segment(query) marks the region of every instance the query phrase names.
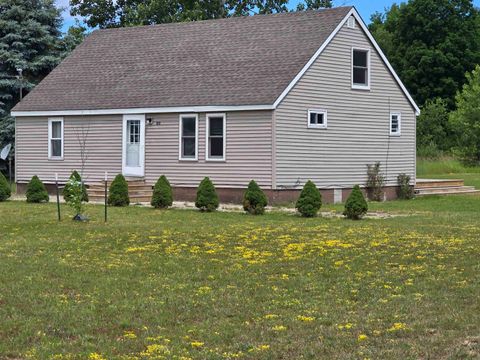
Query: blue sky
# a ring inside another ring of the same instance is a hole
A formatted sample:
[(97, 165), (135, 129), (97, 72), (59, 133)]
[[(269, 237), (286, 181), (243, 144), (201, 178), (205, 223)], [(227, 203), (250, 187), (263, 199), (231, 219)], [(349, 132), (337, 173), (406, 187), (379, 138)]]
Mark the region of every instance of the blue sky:
[[(388, 7), (392, 4), (396, 2), (398, 3), (403, 1), (385, 0), (334, 0), (334, 6), (355, 6), (365, 21), (368, 22), (371, 14), (377, 11), (383, 11), (385, 7)], [(73, 24), (75, 20), (71, 17), (69, 13), (68, 6), (69, 0), (56, 0), (57, 5), (65, 8), (65, 11), (63, 13), (64, 18), (64, 22), (63, 31), (65, 31)], [(294, 8), (299, 0), (294, 0), (290, 2)], [(480, 0), (474, 0), (475, 5), (480, 7)]]

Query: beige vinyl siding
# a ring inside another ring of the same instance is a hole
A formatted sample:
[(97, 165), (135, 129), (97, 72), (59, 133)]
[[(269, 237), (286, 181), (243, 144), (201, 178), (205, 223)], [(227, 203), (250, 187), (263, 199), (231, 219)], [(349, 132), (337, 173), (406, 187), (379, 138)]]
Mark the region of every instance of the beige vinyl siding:
[[(358, 25), (353, 30), (345, 25), (280, 104), (275, 112), (276, 152), (276, 188), (291, 187), (311, 179), (320, 187), (350, 187), (355, 184), (365, 185), (366, 177), (366, 165), (380, 160), (384, 173), (388, 174), (388, 185), (395, 185), (398, 173), (406, 173), (415, 179), (415, 111), (374, 48)], [(352, 47), (369, 48), (371, 59), (371, 91), (351, 89), (351, 61)], [(324, 109), (328, 111), (328, 129), (307, 129), (307, 114), (309, 109)], [(390, 136), (390, 112), (402, 112), (401, 137)]]
[(87, 146), (88, 158), (84, 174), (84, 178), (87, 183), (98, 182), (104, 178), (104, 172), (108, 171), (111, 177), (122, 172), (122, 117), (117, 115), (109, 116), (70, 116), (64, 117), (64, 155), (63, 160), (48, 160), (48, 117), (20, 117), (16, 119), (16, 170), (17, 182), (28, 182), (34, 174), (47, 183), (54, 182), (56, 173), (58, 173), (60, 182), (66, 181), (70, 175), (71, 171), (76, 170), (80, 171), (81, 164), (80, 149), (77, 136), (81, 128), (88, 129)]
[(179, 161), (179, 114), (149, 114), (153, 124), (146, 127), (146, 166), (145, 173), (147, 182), (155, 182), (160, 175), (166, 175), (173, 186), (196, 187), (205, 176), (209, 176), (217, 187), (245, 188), (251, 179), (255, 179), (261, 187), (272, 188), (272, 111), (245, 111), (226, 113), (226, 160), (222, 162), (214, 161), (210, 162), (205, 160), (206, 134), (206, 113), (198, 114), (199, 133), (198, 154), (198, 161)]

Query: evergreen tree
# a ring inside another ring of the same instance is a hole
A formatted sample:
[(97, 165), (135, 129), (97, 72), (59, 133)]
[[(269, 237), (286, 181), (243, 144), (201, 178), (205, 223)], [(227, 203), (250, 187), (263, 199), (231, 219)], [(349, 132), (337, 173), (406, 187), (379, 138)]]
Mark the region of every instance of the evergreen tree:
[(296, 208), (302, 216), (307, 217), (312, 217), (316, 216), (322, 204), (322, 200), (321, 193), (313, 182), (309, 180), (305, 184), (299, 197), (296, 204)]
[(264, 213), (267, 205), (267, 197), (255, 181), (251, 180), (245, 193), (243, 199), (243, 207), (245, 211), (251, 214), (256, 215), (260, 215)]
[(170, 184), (167, 178), (163, 174), (157, 181), (154, 187), (153, 193), (151, 201), (151, 205), (156, 208), (166, 208), (170, 207), (173, 203), (173, 198), (172, 189)]
[[(8, 115), (11, 109), (20, 99), (20, 88), (22, 85), (24, 95), (29, 91), (58, 64), (61, 58), (61, 21), (60, 10), (54, 6), (54, 0), (1, 0), (0, 5), (0, 146), (14, 142), (14, 119)], [(23, 69), (22, 77), (19, 79), (17, 69)]]
[(358, 185), (355, 185), (345, 204), (345, 207), (343, 215), (350, 219), (354, 220), (358, 220), (362, 218), (366, 214), (368, 210), (368, 205), (363, 194)]
[(217, 196), (216, 190), (211, 180), (206, 176), (201, 182), (199, 186), (197, 191), (197, 195), (195, 203), (195, 206), (201, 210), (201, 211), (205, 211), (209, 212), (214, 211), (218, 208), (219, 204), (218, 194)]
[(128, 189), (128, 184), (125, 178), (122, 174), (118, 174), (114, 179), (111, 184), (109, 190), (108, 200), (108, 204), (112, 206), (119, 206), (117, 207), (128, 206), (130, 203)]
[(0, 202), (7, 200), (11, 195), (11, 191), (10, 186), (7, 180), (3, 174), (3, 173), (0, 172)]
[(26, 196), (27, 202), (31, 203), (35, 203), (48, 202), (49, 200), (49, 196), (47, 191), (42, 181), (35, 174), (27, 185)]

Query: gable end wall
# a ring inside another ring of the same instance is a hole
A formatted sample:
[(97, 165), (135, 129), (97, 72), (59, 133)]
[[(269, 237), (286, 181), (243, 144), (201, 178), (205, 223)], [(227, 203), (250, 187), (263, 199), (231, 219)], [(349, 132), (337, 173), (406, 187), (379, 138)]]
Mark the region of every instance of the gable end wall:
[[(275, 169), (276, 189), (301, 187), (309, 178), (322, 188), (351, 187), (356, 184), (365, 185), (366, 177), (366, 165), (381, 161), (383, 171), (387, 176), (387, 185), (396, 185), (396, 178), (400, 172), (412, 176), (412, 184), (415, 179), (416, 155), (416, 140), (415, 135), (416, 117), (414, 109), (359, 25), (354, 29), (344, 26), (275, 110)], [(371, 49), (371, 91), (351, 90), (351, 57), (352, 47), (367, 48)], [(307, 129), (307, 114), (309, 109), (326, 109), (328, 113), (328, 129)], [(390, 112), (402, 112), (401, 137), (391, 137), (389, 133), (389, 120)]]

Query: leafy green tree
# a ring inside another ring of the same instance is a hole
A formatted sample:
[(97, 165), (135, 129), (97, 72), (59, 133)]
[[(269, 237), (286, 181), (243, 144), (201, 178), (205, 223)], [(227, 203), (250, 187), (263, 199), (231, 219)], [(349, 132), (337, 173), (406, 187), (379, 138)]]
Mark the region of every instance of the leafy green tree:
[(173, 203), (173, 195), (171, 186), (167, 178), (163, 174), (157, 181), (154, 187), (153, 193), (151, 201), (151, 205), (156, 208), (166, 208), (170, 207)]
[[(9, 114), (12, 107), (19, 101), (20, 87), (23, 87), (25, 95), (58, 64), (61, 59), (62, 53), (61, 34), (60, 29), (62, 23), (59, 9), (54, 4), (54, 0), (0, 0), (0, 146), (9, 143), (13, 143), (14, 135), (14, 120)], [(18, 78), (17, 68), (23, 70), (23, 78)]]
[(7, 200), (11, 195), (11, 189), (9, 184), (3, 173), (0, 172), (0, 202)]
[(299, 197), (296, 204), (296, 208), (302, 216), (307, 217), (312, 217), (316, 216), (322, 205), (322, 200), (321, 193), (313, 182), (309, 180), (305, 184)]
[(439, 97), (446, 100), (449, 108), (453, 108), (455, 93), (463, 84), (465, 80), (464, 74), (474, 68), (475, 64), (480, 63), (480, 31), (479, 10), (474, 7), (472, 0), (409, 0), (407, 4), (393, 5), (384, 16), (374, 14), (370, 29), (408, 89), (419, 104), (423, 105), (427, 100)]
[[(69, 180), (75, 180), (75, 181), (80, 183), (82, 188), (82, 196), (81, 198), (83, 202), (89, 202), (87, 189), (85, 185), (82, 181), (82, 179), (79, 173), (75, 170), (74, 170), (70, 176)], [(66, 182), (63, 192), (64, 201), (68, 203), (72, 198), (72, 190), (71, 186), (72, 182)], [(75, 183), (75, 187), (77, 186)]]
[(454, 149), (455, 153), (460, 157), (465, 164), (472, 165), (480, 165), (480, 65), (477, 65), (475, 69), (467, 75), (467, 82), (457, 96), (456, 101), (457, 109), (451, 113), (450, 118), (451, 127), (455, 129), (457, 136), (457, 145)]
[(26, 196), (27, 202), (31, 203), (35, 203), (48, 202), (49, 200), (49, 196), (47, 191), (42, 181), (35, 174), (27, 185)]
[(111, 184), (109, 189), (108, 200), (108, 204), (112, 206), (122, 207), (123, 206), (129, 206), (130, 202), (128, 190), (128, 184), (125, 178), (122, 174), (118, 174), (114, 179)]
[(354, 220), (358, 220), (362, 218), (366, 214), (368, 210), (368, 205), (363, 194), (358, 185), (355, 185), (345, 204), (345, 208), (343, 214), (345, 216), (350, 219)]
[(419, 154), (427, 154), (433, 155), (432, 152), (440, 153), (449, 150), (452, 146), (452, 131), (449, 122), (449, 114), (446, 101), (439, 98), (432, 100), (428, 100), (423, 107), (420, 115), (417, 119), (417, 149), (419, 150)]
[[(289, 0), (165, 0), (119, 0), (115, 1), (109, 0), (100, 1), (96, 0), (71, 0), (71, 14), (82, 17), (87, 25), (92, 28), (103, 28), (120, 27), (144, 24), (142, 25), (223, 18), (233, 16), (248, 16), (258, 14), (289, 12)], [(304, 0), (297, 6), (297, 10), (327, 8), (332, 6), (332, 0)]]
[(195, 205), (198, 208), (202, 211), (206, 211), (209, 212), (214, 211), (218, 208), (219, 204), (218, 194), (217, 196), (216, 190), (211, 180), (206, 176), (201, 182), (197, 190), (197, 194), (196, 198)]
[(250, 214), (255, 215), (259, 215), (264, 214), (267, 203), (267, 197), (255, 181), (251, 180), (245, 193), (243, 199), (243, 206), (244, 210)]

